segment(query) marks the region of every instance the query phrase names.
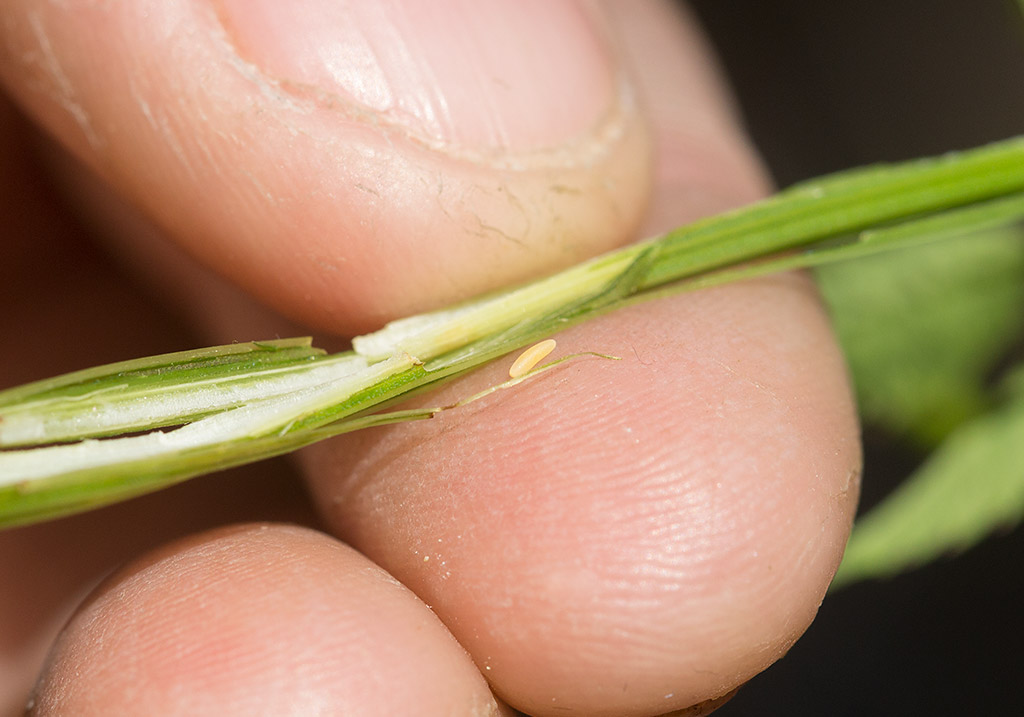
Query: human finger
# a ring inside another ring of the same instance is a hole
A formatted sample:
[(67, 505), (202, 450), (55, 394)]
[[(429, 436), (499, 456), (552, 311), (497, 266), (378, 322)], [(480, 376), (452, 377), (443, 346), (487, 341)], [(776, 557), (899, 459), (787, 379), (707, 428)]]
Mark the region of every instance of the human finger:
[(574, 263), (623, 241), (639, 220), (649, 188), (649, 153), (645, 128), (599, 12), (578, 3), (518, 2), (366, 3), (193, 1), (44, 5), (27, 0), (5, 0), (0, 78), (23, 107), (110, 189), (196, 258), (295, 320), (344, 334), (367, 330), (391, 318), (435, 307)]
[(78, 610), (59, 637), (31, 701), (31, 715), (109, 715), (337, 714), (496, 715), (502, 712), (473, 663), (432, 612), (408, 590), (356, 552), (322, 534), (300, 528), (262, 524), (224, 529), (188, 538), (140, 558), (107, 580)]
[[(841, 359), (813, 287), (804, 277), (786, 276), (685, 295), (611, 314), (556, 336), (562, 352), (596, 351), (622, 357), (620, 362), (584, 359), (426, 423), (381, 428), (337, 440), (307, 453), (307, 466), (321, 507), (334, 529), (425, 598), (482, 666), (498, 694), (530, 714), (557, 714), (566, 708), (597, 715), (654, 715), (725, 694), (780, 657), (811, 622), (841, 555), (856, 501), (860, 458), (856, 420)], [(725, 105), (695, 36), (674, 12), (654, 3), (616, 13), (651, 109), (659, 163), (652, 229), (693, 219), (703, 205), (712, 210), (751, 200), (766, 184)], [(443, 405), (500, 381), (505, 367), (493, 367), (445, 388), (430, 404)]]

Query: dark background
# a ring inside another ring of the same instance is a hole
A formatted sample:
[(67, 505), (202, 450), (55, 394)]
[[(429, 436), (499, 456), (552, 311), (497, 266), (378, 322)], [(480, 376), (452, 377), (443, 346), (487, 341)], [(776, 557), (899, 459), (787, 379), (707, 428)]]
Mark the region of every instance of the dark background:
[[(1012, 0), (695, 0), (690, 3), (707, 30), (736, 89), (751, 134), (780, 186), (830, 171), (880, 161), (894, 161), (964, 148), (1024, 133), (1024, 22)], [(717, 715), (724, 717), (787, 715), (1024, 715), (1024, 530), (1020, 529), (987, 540), (968, 553), (886, 581), (859, 584), (827, 598), (816, 621), (787, 657), (748, 684)], [(873, 504), (914, 467), (920, 456), (868, 431), (862, 509)]]

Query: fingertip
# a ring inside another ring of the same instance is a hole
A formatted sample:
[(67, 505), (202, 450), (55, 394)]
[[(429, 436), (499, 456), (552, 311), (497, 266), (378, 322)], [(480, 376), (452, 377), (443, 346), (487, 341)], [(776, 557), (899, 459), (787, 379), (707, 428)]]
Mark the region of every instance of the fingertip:
[(33, 696), (33, 715), (179, 714), (200, 715), (247, 714), (496, 714), (498, 707), (472, 662), (427, 607), (387, 574), (350, 549), (312, 530), (283, 526), (255, 525), (217, 531), (171, 545), (134, 563), (103, 585), (76, 613), (58, 639)]
[[(840, 559), (856, 502), (859, 450), (855, 417), (840, 360), (813, 291), (801, 277), (782, 277), (635, 307), (602, 317), (558, 336), (559, 352), (596, 351), (622, 357), (621, 362), (582, 359), (428, 423), (385, 428), (317, 448), (307, 456), (315, 492), (332, 526), (428, 600), (480, 664), (499, 695), (529, 714), (553, 714), (565, 707), (596, 715), (654, 714), (712, 699), (730, 691), (782, 656), (811, 622)], [(449, 402), (501, 380), (507, 366), (495, 366), (448, 387), (433, 401)]]

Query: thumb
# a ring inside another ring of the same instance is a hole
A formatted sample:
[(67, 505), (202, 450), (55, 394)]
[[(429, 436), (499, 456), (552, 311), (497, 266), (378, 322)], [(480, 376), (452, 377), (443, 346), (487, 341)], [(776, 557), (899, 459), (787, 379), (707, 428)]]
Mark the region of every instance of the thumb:
[(0, 79), (33, 117), (114, 190), (190, 254), (296, 320), (347, 334), (370, 329), (389, 319), (434, 307), (577, 262), (623, 241), (635, 228), (645, 207), (650, 179), (648, 138), (617, 54), (596, 12), (576, 3), (516, 2), (351, 3), (322, 0), (282, 3), (271, 0), (168, 0), (126, 3), (39, 4), (33, 0), (5, 0)]

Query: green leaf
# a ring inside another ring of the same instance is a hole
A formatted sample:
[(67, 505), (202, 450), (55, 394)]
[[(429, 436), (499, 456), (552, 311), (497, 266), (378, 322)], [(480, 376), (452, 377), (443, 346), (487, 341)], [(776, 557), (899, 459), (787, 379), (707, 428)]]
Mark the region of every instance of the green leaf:
[(327, 358), (324, 351), (311, 347), (309, 337), (227, 345), (119, 362), (0, 391), (0, 448), (71, 441), (183, 424), (252, 401), (298, 390), (339, 375), (338, 364), (353, 365), (351, 372), (366, 362), (343, 356)]
[(986, 377), (1024, 331), (1024, 231), (1013, 227), (822, 268), (816, 272), (852, 372), (863, 419), (932, 447), (959, 424), (984, 411), (991, 403)]
[(643, 290), (669, 281), (753, 259), (829, 237), (846, 235), (930, 212), (941, 211), (1021, 191), (1024, 174), (1024, 136), (964, 152), (957, 152), (898, 164), (872, 166), (850, 170), (802, 183), (754, 205), (696, 222), (666, 234), (659, 242), (658, 255), (639, 285)]
[(955, 430), (919, 470), (882, 503), (858, 521), (833, 584), (836, 588), (862, 579), (887, 576), (931, 560), (943, 554), (967, 549), (997, 528), (1015, 525), (1024, 513), (1024, 392), (1019, 392), (1002, 408), (979, 417)]
[(310, 337), (294, 338), (240, 343), (176, 352), (114, 363), (82, 370), (0, 391), (0, 408), (56, 399), (77, 399), (103, 392), (122, 392), (158, 384), (165, 385), (172, 379), (181, 384), (186, 384), (198, 377), (204, 379), (248, 369), (271, 366), (277, 367), (309, 360), (324, 355), (325, 351), (311, 347)]

